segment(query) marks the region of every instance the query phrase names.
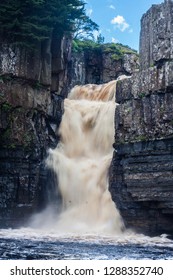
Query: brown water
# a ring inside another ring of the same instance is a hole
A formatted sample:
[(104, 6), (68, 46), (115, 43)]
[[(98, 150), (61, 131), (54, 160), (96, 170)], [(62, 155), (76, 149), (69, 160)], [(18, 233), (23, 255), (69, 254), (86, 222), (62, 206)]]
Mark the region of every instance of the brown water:
[(102, 260), (111, 259), (173, 259), (173, 242), (164, 235), (152, 238), (126, 230), (121, 230), (124, 226), (119, 213), (111, 198), (108, 188), (108, 172), (113, 152), (112, 145), (114, 141), (114, 116), (117, 105), (114, 100), (116, 81), (101, 86), (89, 85), (82, 87), (75, 87), (64, 102), (65, 110), (59, 130), (61, 140), (56, 149), (50, 150), (50, 154), (47, 161), (48, 165), (56, 172), (58, 178), (60, 191), (63, 199), (62, 208), (58, 215), (49, 208), (32, 218), (32, 221), (28, 227), (17, 229), (4, 229), (0, 230), (0, 259), (68, 259), (75, 259), (79, 260), (96, 259)]
[(119, 213), (111, 197), (108, 187), (108, 170), (111, 162), (113, 151), (112, 145), (114, 141), (114, 118), (117, 105), (114, 100), (114, 96), (116, 89), (116, 80), (103, 85), (95, 85), (77, 86), (70, 92), (68, 97), (64, 102), (64, 113), (60, 127), (58, 132), (62, 140), (54, 150), (50, 150), (50, 154), (47, 163), (53, 169), (57, 175), (59, 184), (58, 185), (63, 201), (62, 209), (57, 218), (54, 224), (58, 231), (66, 232), (79, 233), (121, 234), (123, 227), (123, 223)]

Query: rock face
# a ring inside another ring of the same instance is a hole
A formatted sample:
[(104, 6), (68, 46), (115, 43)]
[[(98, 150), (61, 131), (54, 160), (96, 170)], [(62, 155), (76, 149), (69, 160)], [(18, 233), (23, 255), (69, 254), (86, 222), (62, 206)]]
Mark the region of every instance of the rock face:
[(56, 37), (37, 46), (37, 50), (33, 51), (15, 47), (4, 43), (0, 44), (0, 226), (15, 226), (27, 221), (30, 215), (45, 205), (48, 200), (54, 200), (58, 199), (58, 195), (55, 190), (55, 186), (54, 181), (57, 180), (52, 172), (46, 169), (45, 164), (46, 155), (49, 147), (55, 147), (58, 141), (58, 136), (55, 134), (60, 123), (63, 112), (63, 100), (71, 87), (79, 83), (97, 83), (104, 82), (116, 78), (120, 73), (124, 73), (126, 67), (130, 72), (129, 67), (133, 62), (133, 58), (128, 60), (127, 55), (123, 60), (111, 62), (110, 55), (103, 57), (99, 53), (89, 51), (71, 56), (71, 39), (64, 37), (62, 38)]
[(110, 49), (106, 50), (100, 48), (95, 50), (89, 49), (77, 53), (73, 52), (72, 55), (72, 59), (70, 64), (69, 75), (69, 84), (71, 88), (77, 84), (86, 84), (91, 83), (96, 84), (100, 84), (109, 82), (109, 81), (117, 79), (121, 75), (125, 75), (130, 76), (139, 66), (138, 54), (132, 53), (125, 53), (122, 57), (118, 58), (115, 54), (115, 51)]
[[(45, 168), (45, 160), (47, 151), (49, 147), (53, 147), (57, 144), (58, 138), (56, 134), (56, 130), (59, 125), (63, 111), (63, 98), (61, 95), (64, 89), (67, 78), (66, 76), (68, 50), (66, 48), (68, 44), (68, 40), (59, 38), (56, 42), (51, 42), (50, 40), (39, 46), (35, 52), (27, 51), (23, 49), (15, 48), (6, 44), (1, 45), (0, 54), (0, 158), (0, 226), (16, 226), (26, 221), (31, 214), (41, 208), (47, 201), (51, 195), (47, 190), (52, 188), (51, 178), (52, 174)], [(55, 54), (54, 45), (59, 47), (58, 52), (59, 64), (55, 66)], [(61, 79), (62, 75), (65, 78)]]
[(173, 32), (172, 28), (173, 16), (173, 1), (166, 1), (160, 5), (155, 5), (142, 17), (141, 26), (140, 51), (140, 71), (136, 71), (131, 78), (119, 81), (117, 85), (117, 91), (116, 102), (120, 103), (115, 118), (115, 125), (116, 129), (114, 146), (116, 151), (114, 155), (110, 171), (110, 189), (112, 196), (118, 207), (124, 219), (126, 225), (140, 232), (150, 234), (173, 233), (173, 226), (172, 222), (173, 218), (173, 87), (172, 40)]
[(141, 27), (142, 25), (140, 40), (140, 63), (141, 69), (146, 69), (154, 65), (158, 65), (158, 64), (173, 58), (173, 22), (172, 18), (173, 10), (172, 0), (165, 0), (163, 4), (159, 5), (153, 5), (151, 9), (145, 14), (143, 16), (141, 20)]
[(115, 121), (115, 151), (110, 170), (110, 189), (113, 199), (116, 203), (127, 227), (133, 228), (137, 231), (153, 235), (163, 233), (173, 234), (173, 96), (173, 1), (165, 0), (163, 4), (155, 5), (142, 17), (141, 24), (140, 49), (140, 69), (136, 70), (138, 63), (136, 55), (126, 53), (122, 59), (118, 59), (111, 51), (98, 52), (89, 50), (71, 55), (71, 40), (67, 38), (55, 38), (39, 45), (36, 52), (29, 52), (23, 49), (15, 48), (7, 44), (0, 44), (0, 227), (15, 226), (25, 222), (31, 214), (41, 208), (49, 199), (57, 201), (57, 195), (54, 189), (54, 180), (58, 180), (51, 171), (46, 171), (45, 164), (46, 153), (49, 147), (55, 147), (58, 141), (56, 130), (60, 123), (63, 110), (63, 100), (66, 96), (69, 89), (77, 84), (94, 83), (104, 83), (114, 79), (123, 74), (130, 76), (123, 80), (118, 81), (117, 88), (116, 102), (120, 104), (116, 112)]

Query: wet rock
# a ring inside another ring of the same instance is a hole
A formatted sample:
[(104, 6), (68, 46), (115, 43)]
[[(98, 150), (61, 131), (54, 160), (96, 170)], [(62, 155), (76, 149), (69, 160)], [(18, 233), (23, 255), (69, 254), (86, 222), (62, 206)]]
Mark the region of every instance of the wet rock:
[[(49, 192), (49, 183), (47, 179), (47, 169), (45, 164), (45, 160), (47, 156), (48, 148), (57, 146), (58, 137), (56, 132), (61, 120), (63, 109), (63, 95), (58, 95), (58, 88), (61, 93), (64, 86), (60, 87), (59, 83), (56, 86), (56, 92), (51, 92), (52, 72), (56, 69), (52, 69), (51, 59), (52, 55), (50, 48), (50, 41), (46, 41), (36, 52), (31, 55), (30, 51), (22, 50), (6, 45), (1, 45), (0, 54), (0, 151), (0, 227), (18, 226), (26, 222), (31, 215), (45, 206), (50, 197)], [(65, 66), (56, 73), (57, 77), (65, 67)], [(51, 186), (51, 192), (55, 191)], [(59, 63), (63, 65), (64, 60)]]
[(110, 171), (110, 189), (112, 196), (124, 219), (126, 226), (131, 228), (139, 232), (145, 233), (150, 235), (154, 235), (164, 233), (172, 234), (173, 230), (172, 220), (173, 210), (173, 172), (172, 174), (173, 166), (173, 144), (172, 140), (165, 139), (163, 140), (157, 140), (153, 141), (129, 143), (120, 145), (119, 144), (115, 145), (116, 152), (113, 159)]
[(141, 26), (140, 49), (140, 69), (132, 74), (131, 78), (118, 81), (117, 86), (116, 102), (120, 104), (116, 110), (115, 123), (115, 151), (110, 170), (110, 189), (113, 199), (116, 203), (124, 219), (126, 226), (147, 234), (154, 235), (162, 233), (173, 234), (172, 218), (173, 220), (173, 164), (173, 84), (172, 43), (173, 1), (164, 1), (164, 3), (159, 5), (153, 5), (151, 9), (142, 17)]

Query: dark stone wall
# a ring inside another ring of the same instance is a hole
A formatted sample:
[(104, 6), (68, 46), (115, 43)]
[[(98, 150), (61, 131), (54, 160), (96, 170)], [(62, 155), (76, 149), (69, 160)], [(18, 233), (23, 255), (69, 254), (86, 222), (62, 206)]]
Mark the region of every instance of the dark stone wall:
[(105, 51), (107, 50), (101, 49), (92, 50), (94, 49), (89, 50), (89, 49), (82, 52), (72, 52), (72, 55), (69, 66), (69, 90), (77, 84), (80, 85), (91, 83), (92, 84), (100, 84), (109, 82), (112, 80), (116, 80), (119, 76), (124, 75), (130, 76), (139, 66), (139, 59), (137, 54), (133, 53), (128, 53), (124, 54), (121, 58), (114, 59), (115, 51), (111, 50)]
[(111, 59), (112, 53), (98, 55), (98, 53), (86, 53), (76, 54), (71, 57), (71, 40), (67, 38), (55, 38), (39, 45), (36, 52), (31, 52), (5, 44), (0, 44), (0, 227), (11, 226), (17, 226), (25, 222), (32, 213), (41, 209), (50, 200), (56, 204), (58, 198), (54, 183), (57, 179), (51, 171), (45, 168), (45, 160), (49, 147), (55, 147), (58, 141), (56, 131), (60, 123), (63, 112), (63, 100), (67, 95), (68, 91), (76, 84), (93, 83), (104, 83), (116, 78), (123, 73), (130, 77), (117, 82), (116, 101), (119, 105), (115, 115), (115, 150), (110, 169), (110, 189), (113, 199), (116, 203), (127, 227), (133, 228), (137, 231), (153, 235), (164, 233), (173, 234), (173, 91), (173, 79), (172, 44), (173, 32), (172, 28), (173, 16), (173, 1), (165, 0), (163, 4), (155, 5), (142, 17), (141, 24), (140, 49), (140, 70), (136, 70), (138, 63), (134, 55), (126, 54), (123, 59), (119, 61)]
[[(117, 86), (116, 102), (119, 103), (115, 116), (115, 142), (114, 146), (115, 150), (110, 170), (110, 189), (113, 199), (116, 203), (121, 213), (127, 227), (133, 228), (136, 231), (153, 235), (164, 233), (173, 234), (173, 226), (172, 222), (173, 218), (173, 93), (172, 46), (166, 42), (171, 42), (172, 38), (172, 26), (173, 14), (171, 13), (173, 6), (173, 1), (164, 1), (164, 3), (159, 5), (154, 5), (143, 17), (141, 23), (140, 54), (140, 70), (133, 73), (132, 77), (124, 80), (118, 81)], [(164, 34), (161, 41), (160, 31)]]
[(141, 24), (142, 28), (141, 27), (140, 42), (140, 63), (141, 69), (146, 69), (152, 66), (156, 65), (165, 60), (169, 60), (173, 58), (173, 16), (172, 18), (173, 12), (173, 4), (172, 0), (164, 0), (163, 4), (157, 5), (153, 5), (152, 8), (147, 11), (143, 16), (141, 20)]
[[(45, 166), (45, 160), (47, 156), (48, 148), (57, 146), (58, 138), (56, 131), (60, 123), (63, 110), (64, 89), (66, 82), (64, 71), (67, 67), (68, 60), (65, 56), (66, 50), (65, 38), (59, 38), (59, 49), (54, 50), (55, 43), (50, 40), (39, 46), (35, 52), (26, 50), (21, 48), (17, 48), (3, 43), (0, 47), (0, 227), (13, 226), (17, 226), (26, 222), (31, 214), (39, 210), (47, 204), (52, 197), (52, 193), (56, 196), (55, 186), (50, 182), (54, 180), (54, 175)], [(58, 53), (59, 63), (56, 68), (52, 62), (56, 50)], [(65, 77), (60, 83), (61, 76)]]
[(71, 55), (71, 39), (64, 37), (55, 36), (38, 46), (35, 51), (28, 50), (3, 43), (0, 46), (0, 227), (9, 226), (17, 226), (28, 220), (28, 216), (44, 207), (49, 200), (54, 204), (58, 203), (58, 194), (55, 188), (55, 176), (45, 165), (48, 149), (57, 145), (58, 139), (56, 132), (59, 126), (63, 112), (63, 100), (67, 95), (68, 91), (76, 84), (95, 83), (107, 82), (128, 70), (129, 76), (136, 63), (136, 55), (125, 55), (123, 60), (111, 62), (111, 52), (104, 57), (100, 53), (89, 51), (85, 53), (76, 54)]
[(164, 233), (171, 234), (173, 233), (173, 227), (172, 223), (173, 215), (173, 143), (172, 139), (165, 139), (163, 140), (158, 140), (129, 143), (122, 145), (117, 144), (114, 147), (116, 151), (114, 155), (110, 171), (110, 189), (113, 199), (121, 213), (127, 228), (131, 228), (135, 231), (152, 235), (160, 234)]

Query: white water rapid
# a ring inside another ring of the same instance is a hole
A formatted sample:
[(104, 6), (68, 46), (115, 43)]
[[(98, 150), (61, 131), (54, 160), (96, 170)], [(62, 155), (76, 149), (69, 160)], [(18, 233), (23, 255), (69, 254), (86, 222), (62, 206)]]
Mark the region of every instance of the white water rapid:
[(70, 92), (68, 97), (64, 102), (64, 112), (59, 130), (58, 132), (61, 140), (56, 149), (50, 151), (47, 163), (50, 168), (52, 168), (57, 175), (58, 181), (58, 185), (63, 201), (61, 210), (54, 225), (58, 231), (71, 233), (120, 234), (123, 228), (123, 223), (119, 213), (111, 197), (108, 187), (108, 171), (113, 153), (112, 145), (114, 141), (114, 120), (115, 110), (117, 105), (114, 100), (114, 96), (116, 89), (116, 80), (103, 85), (95, 85), (77, 86)]

